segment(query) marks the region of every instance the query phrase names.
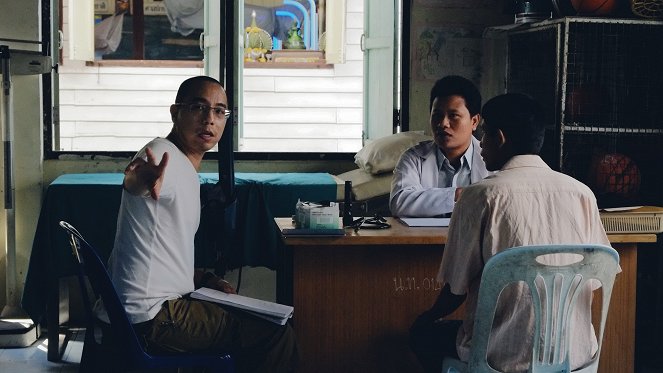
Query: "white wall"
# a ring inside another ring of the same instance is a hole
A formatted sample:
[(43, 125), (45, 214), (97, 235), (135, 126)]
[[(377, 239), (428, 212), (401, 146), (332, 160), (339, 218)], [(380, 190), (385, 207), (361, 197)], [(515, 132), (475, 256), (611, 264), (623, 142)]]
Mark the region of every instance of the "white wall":
[[(451, 0), (441, 1), (413, 0), (410, 42), (410, 130), (423, 130), (430, 134), (429, 121), (429, 98), (430, 90), (437, 79), (453, 74), (464, 76), (477, 84), (485, 101), (500, 92), (500, 78), (493, 75), (487, 76), (486, 71), (493, 73), (502, 68), (503, 60), (497, 61), (498, 51), (492, 51), (491, 55), (485, 55), (485, 43), (482, 37), (486, 27), (513, 23), (514, 18), (513, 14), (503, 14), (504, 0)], [(426, 36), (433, 35), (432, 45), (428, 46)]]
[(177, 87), (186, 78), (203, 73), (202, 68), (110, 67), (86, 66), (76, 61), (65, 60), (60, 69), (60, 124), (61, 142), (59, 150), (137, 150), (154, 137), (167, 135), (172, 125), (168, 107), (174, 101)]

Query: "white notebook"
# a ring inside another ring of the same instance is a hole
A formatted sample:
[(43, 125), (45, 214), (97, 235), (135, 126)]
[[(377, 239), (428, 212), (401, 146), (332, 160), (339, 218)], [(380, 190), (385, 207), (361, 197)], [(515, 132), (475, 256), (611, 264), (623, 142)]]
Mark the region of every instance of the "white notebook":
[(402, 223), (410, 227), (449, 227), (450, 218), (398, 218)]
[(203, 287), (198, 289), (191, 293), (191, 297), (197, 299), (218, 303), (244, 310), (257, 316), (284, 326), (287, 321), (293, 315), (294, 307), (277, 303), (239, 295), (235, 294), (229, 294), (213, 289)]

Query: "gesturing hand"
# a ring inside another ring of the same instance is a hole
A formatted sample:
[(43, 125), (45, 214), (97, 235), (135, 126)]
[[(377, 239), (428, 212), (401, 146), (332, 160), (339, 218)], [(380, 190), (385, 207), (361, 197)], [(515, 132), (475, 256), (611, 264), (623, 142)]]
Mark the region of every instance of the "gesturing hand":
[(169, 157), (167, 151), (163, 155), (161, 161), (157, 164), (153, 153), (150, 148), (146, 148), (147, 161), (139, 157), (133, 160), (125, 169), (124, 188), (133, 195), (139, 195), (148, 193), (153, 200), (158, 200), (160, 191), (162, 185), (165, 169), (167, 165)]
[(236, 291), (234, 287), (227, 281), (219, 277), (214, 284), (214, 288), (225, 293), (232, 294), (236, 294)]

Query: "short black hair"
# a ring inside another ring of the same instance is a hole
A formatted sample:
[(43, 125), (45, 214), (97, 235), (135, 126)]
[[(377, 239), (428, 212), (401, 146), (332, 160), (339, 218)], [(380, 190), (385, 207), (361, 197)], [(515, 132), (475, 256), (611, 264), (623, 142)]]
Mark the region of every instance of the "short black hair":
[(473, 116), (480, 113), (481, 107), (481, 95), (477, 87), (469, 80), (463, 77), (455, 75), (449, 75), (436, 81), (431, 90), (430, 95), (429, 112), (432, 108), (433, 102), (437, 97), (446, 97), (456, 95), (463, 97), (467, 108), (471, 115)]
[(182, 82), (177, 92), (176, 96), (175, 103), (184, 103), (183, 99), (184, 100), (188, 99), (193, 93), (197, 89), (205, 83), (217, 84), (223, 88), (222, 84), (217, 80), (211, 77), (207, 76), (195, 76), (190, 78), (189, 78)]
[(487, 101), (482, 109), (483, 129), (487, 134), (493, 134), (500, 130), (511, 144), (515, 155), (526, 154), (539, 154), (543, 145), (545, 134), (545, 126), (542, 109), (538, 102), (526, 94), (520, 93), (506, 93), (495, 97)]

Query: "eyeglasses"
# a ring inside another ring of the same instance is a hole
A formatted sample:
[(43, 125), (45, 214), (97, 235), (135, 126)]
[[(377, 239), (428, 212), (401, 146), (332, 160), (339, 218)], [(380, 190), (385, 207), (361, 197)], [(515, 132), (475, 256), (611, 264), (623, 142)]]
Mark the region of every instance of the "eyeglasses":
[(198, 115), (202, 115), (207, 116), (211, 110), (217, 118), (222, 119), (224, 118), (227, 119), (231, 116), (231, 110), (218, 106), (214, 107), (207, 105), (196, 103), (175, 103), (176, 106), (183, 106), (187, 108), (191, 113)]

